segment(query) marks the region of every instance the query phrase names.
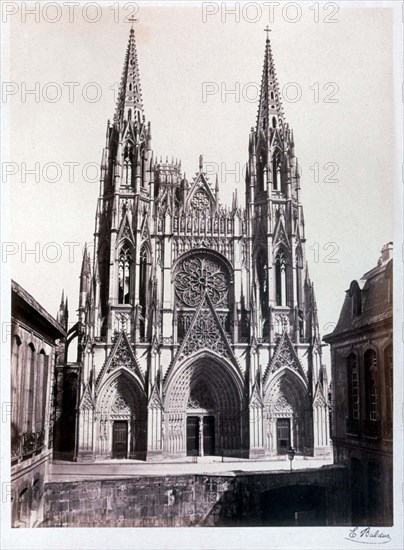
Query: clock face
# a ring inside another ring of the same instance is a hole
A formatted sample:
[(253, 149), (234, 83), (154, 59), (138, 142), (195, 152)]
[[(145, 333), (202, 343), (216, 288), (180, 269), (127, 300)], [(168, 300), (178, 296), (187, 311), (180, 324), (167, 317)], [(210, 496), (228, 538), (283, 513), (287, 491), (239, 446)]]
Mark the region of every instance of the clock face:
[(197, 191), (196, 191), (192, 199), (192, 206), (196, 209), (202, 211), (210, 208), (210, 202), (205, 192), (199, 190)]

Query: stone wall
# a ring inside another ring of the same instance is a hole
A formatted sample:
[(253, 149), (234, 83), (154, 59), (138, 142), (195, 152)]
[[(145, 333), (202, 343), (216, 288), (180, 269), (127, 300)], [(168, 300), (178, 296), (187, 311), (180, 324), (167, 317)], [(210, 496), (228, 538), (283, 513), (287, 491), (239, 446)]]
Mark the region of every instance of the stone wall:
[(320, 469), (266, 473), (233, 473), (226, 475), (193, 475), (147, 476), (124, 479), (48, 483), (45, 488), (45, 519), (42, 527), (143, 527), (234, 526), (273, 525), (262, 518), (263, 500), (266, 509), (270, 506), (271, 494), (267, 492), (277, 488), (298, 487), (321, 488), (325, 495), (326, 517), (325, 525), (349, 525), (346, 470), (341, 467), (329, 466)]

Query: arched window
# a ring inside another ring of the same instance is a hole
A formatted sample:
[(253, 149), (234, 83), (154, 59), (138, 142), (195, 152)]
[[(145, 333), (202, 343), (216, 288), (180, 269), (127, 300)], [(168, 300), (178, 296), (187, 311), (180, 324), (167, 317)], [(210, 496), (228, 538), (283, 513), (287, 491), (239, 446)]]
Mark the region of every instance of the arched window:
[(272, 127), (275, 128), (276, 128), (277, 124), (276, 117), (272, 117)]
[(347, 369), (348, 391), (348, 395), (349, 417), (351, 419), (358, 420), (360, 417), (360, 399), (359, 372), (358, 367), (357, 356), (353, 353), (348, 356), (347, 361)]
[(132, 153), (130, 145), (128, 145), (125, 149), (123, 168), (123, 185), (128, 186), (130, 186), (132, 182)]
[(296, 271), (296, 301), (297, 305), (301, 310), (302, 308), (302, 270), (303, 264), (301, 254), (299, 249), (296, 249), (296, 253), (295, 257), (296, 259), (295, 263)]
[(146, 330), (145, 323), (147, 307), (148, 287), (147, 289), (148, 275), (148, 257), (147, 250), (145, 246), (141, 247), (140, 258), (139, 283), (139, 300), (141, 317), (140, 322), (140, 335), (144, 338), (146, 335)]
[(262, 336), (265, 337), (269, 335), (268, 312), (269, 303), (268, 296), (268, 273), (267, 256), (265, 251), (262, 248), (257, 255), (256, 262), (256, 268), (258, 284), (259, 285), (261, 309), (262, 311), (263, 319)]
[(364, 356), (365, 387), (366, 397), (366, 419), (372, 421), (379, 421), (379, 392), (378, 383), (377, 360), (376, 352), (373, 350), (367, 350)]
[(118, 281), (118, 302), (121, 304), (130, 304), (131, 275), (132, 267), (132, 258), (131, 253), (128, 247), (124, 246), (121, 250), (119, 256)]
[(128, 109), (128, 121), (131, 121), (132, 115), (132, 110), (130, 109)]
[(286, 305), (286, 265), (284, 253), (280, 251), (276, 254), (275, 265), (275, 297), (277, 306), (281, 306)]
[(272, 165), (273, 185), (273, 189), (276, 190), (281, 190), (281, 166), (279, 154), (275, 154), (272, 161)]
[(260, 154), (258, 162), (257, 179), (257, 192), (258, 194), (264, 191), (264, 172), (266, 163), (265, 158), (261, 155)]
[(386, 416), (387, 422), (392, 422), (393, 400), (393, 348), (391, 344), (385, 349), (384, 358), (384, 366), (385, 384), (386, 406)]

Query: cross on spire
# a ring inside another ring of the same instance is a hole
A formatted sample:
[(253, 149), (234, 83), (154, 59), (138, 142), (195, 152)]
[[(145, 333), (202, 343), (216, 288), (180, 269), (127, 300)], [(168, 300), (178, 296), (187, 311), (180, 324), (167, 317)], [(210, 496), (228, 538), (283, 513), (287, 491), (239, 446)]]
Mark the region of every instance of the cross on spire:
[(269, 38), (269, 32), (272, 32), (268, 25), (267, 25), (265, 29), (264, 30), (267, 34), (266, 39), (268, 42)]
[(131, 30), (135, 29), (134, 28), (134, 23), (138, 22), (140, 20), (136, 19), (133, 15), (127, 19), (129, 20), (127, 21), (131, 22)]

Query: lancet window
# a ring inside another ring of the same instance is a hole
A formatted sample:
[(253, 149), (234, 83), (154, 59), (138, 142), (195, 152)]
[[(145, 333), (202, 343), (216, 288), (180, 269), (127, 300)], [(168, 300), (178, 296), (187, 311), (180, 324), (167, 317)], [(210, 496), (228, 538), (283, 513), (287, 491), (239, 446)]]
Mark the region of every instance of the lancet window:
[(125, 246), (121, 250), (119, 256), (118, 281), (118, 300), (120, 304), (129, 304), (130, 302), (131, 277), (132, 273), (132, 256), (129, 247)]

